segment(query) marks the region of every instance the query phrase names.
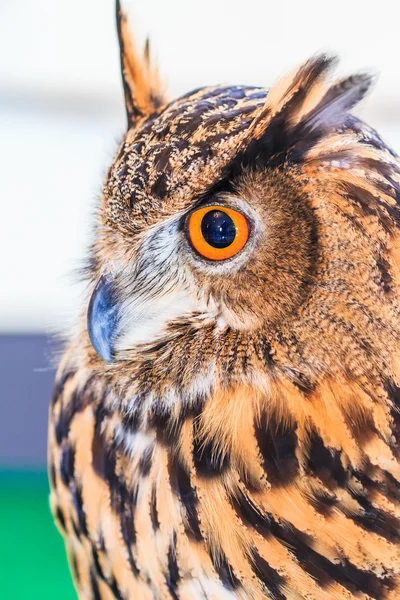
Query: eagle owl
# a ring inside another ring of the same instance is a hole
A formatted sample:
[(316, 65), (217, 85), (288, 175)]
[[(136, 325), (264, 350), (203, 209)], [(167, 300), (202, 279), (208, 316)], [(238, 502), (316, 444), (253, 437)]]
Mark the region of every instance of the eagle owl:
[(134, 47), (126, 18), (117, 2), (117, 21), (128, 128), (105, 179), (87, 271), (88, 295), (77, 332), (71, 339), (59, 366), (50, 414), (49, 453), (52, 510), (65, 542), (78, 598), (98, 600), (330, 600), (359, 599), (394, 600), (400, 598), (400, 312), (399, 160), (376, 133), (350, 113), (369, 88), (370, 78), (362, 73), (333, 83), (329, 78), (333, 59), (324, 55), (309, 60), (270, 89), (241, 86), (201, 88), (169, 102), (146, 49), (142, 57)]

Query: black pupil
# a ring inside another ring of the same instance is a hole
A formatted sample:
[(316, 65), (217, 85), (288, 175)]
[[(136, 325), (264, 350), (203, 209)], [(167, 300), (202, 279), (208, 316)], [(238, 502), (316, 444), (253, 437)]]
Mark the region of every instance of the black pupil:
[(232, 244), (236, 236), (236, 227), (231, 217), (223, 211), (217, 210), (211, 210), (203, 216), (201, 226), (202, 234), (207, 243), (213, 247), (218, 248), (226, 248)]

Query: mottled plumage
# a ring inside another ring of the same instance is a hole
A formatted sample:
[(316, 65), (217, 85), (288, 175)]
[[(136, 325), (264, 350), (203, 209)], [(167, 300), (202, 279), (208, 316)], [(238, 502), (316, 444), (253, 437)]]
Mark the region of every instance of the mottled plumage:
[[(106, 176), (88, 268), (89, 292), (78, 334), (69, 343), (58, 371), (50, 415), (49, 448), (52, 511), (63, 534), (79, 598), (98, 600), (226, 600), (287, 600), (398, 599), (400, 595), (400, 370), (399, 353), (400, 315), (399, 161), (374, 131), (349, 113), (369, 88), (369, 77), (360, 74), (332, 85), (328, 76), (333, 61), (325, 56), (313, 58), (270, 90), (242, 86), (203, 88), (168, 103), (147, 52), (142, 60), (130, 41), (127, 22), (117, 6), (128, 131)], [(236, 257), (212, 263), (196, 254), (188, 242), (187, 215), (206, 203), (239, 209), (251, 223), (249, 240)], [(100, 340), (100, 358), (89, 339), (86, 315), (91, 294), (88, 325), (92, 341)]]

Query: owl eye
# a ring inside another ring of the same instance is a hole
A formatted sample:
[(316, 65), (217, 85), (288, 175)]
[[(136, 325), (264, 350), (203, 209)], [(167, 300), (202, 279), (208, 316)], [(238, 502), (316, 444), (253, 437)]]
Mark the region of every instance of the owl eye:
[(230, 208), (218, 206), (206, 206), (191, 213), (188, 222), (188, 234), (191, 244), (198, 254), (210, 260), (218, 261), (233, 257), (243, 248), (247, 241), (249, 236), (249, 226), (246, 218), (240, 213)]

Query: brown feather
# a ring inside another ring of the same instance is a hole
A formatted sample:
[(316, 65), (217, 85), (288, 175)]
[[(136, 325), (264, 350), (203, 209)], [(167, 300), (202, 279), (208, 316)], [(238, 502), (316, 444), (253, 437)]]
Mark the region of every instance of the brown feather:
[(158, 69), (151, 64), (150, 44), (147, 38), (142, 58), (134, 44), (126, 15), (121, 8), (120, 1), (116, 1), (116, 15), (120, 54), (121, 72), (124, 90), (125, 102), (128, 123), (128, 127), (132, 126), (140, 119), (148, 116), (166, 103), (165, 92), (159, 76)]

